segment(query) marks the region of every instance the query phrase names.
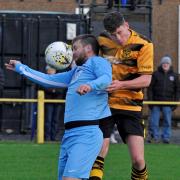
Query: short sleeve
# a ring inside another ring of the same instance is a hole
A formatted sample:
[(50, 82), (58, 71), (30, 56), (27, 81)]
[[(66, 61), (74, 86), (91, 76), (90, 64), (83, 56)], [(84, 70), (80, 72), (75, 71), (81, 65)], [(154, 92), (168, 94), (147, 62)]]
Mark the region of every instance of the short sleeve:
[(154, 59), (153, 45), (152, 43), (148, 43), (144, 45), (140, 51), (139, 54), (137, 61), (138, 71), (139, 74), (152, 74), (153, 70), (153, 57)]

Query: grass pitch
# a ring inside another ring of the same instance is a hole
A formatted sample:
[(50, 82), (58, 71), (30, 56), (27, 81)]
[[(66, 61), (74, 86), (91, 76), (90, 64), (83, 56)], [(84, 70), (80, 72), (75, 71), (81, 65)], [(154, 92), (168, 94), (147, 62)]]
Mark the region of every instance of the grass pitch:
[[(32, 143), (12, 142), (0, 142), (0, 180), (57, 180), (57, 167), (59, 151), (59, 143), (47, 143), (40, 145)], [(158, 144), (159, 145), (151, 144), (146, 144), (145, 147), (145, 154), (148, 168), (149, 172), (149, 180), (176, 180), (180, 179), (180, 146), (171, 144), (170, 145)], [(108, 155), (105, 161), (105, 173), (104, 180), (130, 180), (130, 173), (131, 167), (128, 152), (126, 145), (120, 144), (110, 145), (110, 150)]]

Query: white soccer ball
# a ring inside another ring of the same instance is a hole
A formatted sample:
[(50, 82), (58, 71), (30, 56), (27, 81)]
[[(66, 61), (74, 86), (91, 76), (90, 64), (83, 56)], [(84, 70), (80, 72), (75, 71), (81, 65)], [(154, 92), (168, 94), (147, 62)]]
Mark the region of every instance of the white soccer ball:
[(58, 70), (63, 70), (67, 68), (71, 65), (72, 61), (72, 57), (73, 55), (72, 51), (71, 46), (63, 42), (59, 41), (55, 42), (51, 43), (53, 44), (48, 45), (48, 46), (45, 51), (45, 60), (47, 64), (54, 68)]

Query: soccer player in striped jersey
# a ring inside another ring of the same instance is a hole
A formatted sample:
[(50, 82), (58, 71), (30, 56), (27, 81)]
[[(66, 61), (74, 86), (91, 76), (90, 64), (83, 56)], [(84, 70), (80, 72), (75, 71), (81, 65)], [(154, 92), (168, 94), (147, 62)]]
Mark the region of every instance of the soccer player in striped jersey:
[(143, 36), (130, 29), (128, 22), (126, 22), (123, 16), (120, 12), (110, 12), (105, 17), (103, 23), (104, 23), (105, 31), (101, 33), (98, 39), (102, 56), (107, 57), (112, 64), (113, 80), (111, 85), (107, 89), (109, 93), (109, 104), (111, 108), (112, 115), (112, 119), (108, 121), (100, 121), (100, 127), (103, 131), (104, 141), (101, 151), (94, 164), (91, 173), (90, 180), (101, 180), (103, 176), (104, 160), (108, 152), (109, 146), (109, 138), (115, 123), (117, 126), (118, 130), (123, 142), (127, 144), (132, 163), (131, 180), (147, 180), (148, 178), (147, 169), (144, 157), (144, 128), (142, 120), (143, 93), (142, 89), (149, 86), (153, 70), (153, 46), (152, 42)]

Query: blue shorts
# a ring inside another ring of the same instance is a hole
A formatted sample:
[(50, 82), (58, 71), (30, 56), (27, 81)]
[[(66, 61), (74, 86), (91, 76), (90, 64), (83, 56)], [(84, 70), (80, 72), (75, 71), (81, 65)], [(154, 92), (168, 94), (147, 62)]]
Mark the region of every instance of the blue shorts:
[(83, 179), (89, 178), (90, 171), (96, 158), (98, 155), (101, 149), (103, 141), (103, 138), (102, 131), (100, 130), (98, 125), (92, 126), (86, 126), (74, 128), (65, 131), (62, 141), (60, 154), (58, 168), (58, 180), (62, 180), (62, 177), (67, 177)]

